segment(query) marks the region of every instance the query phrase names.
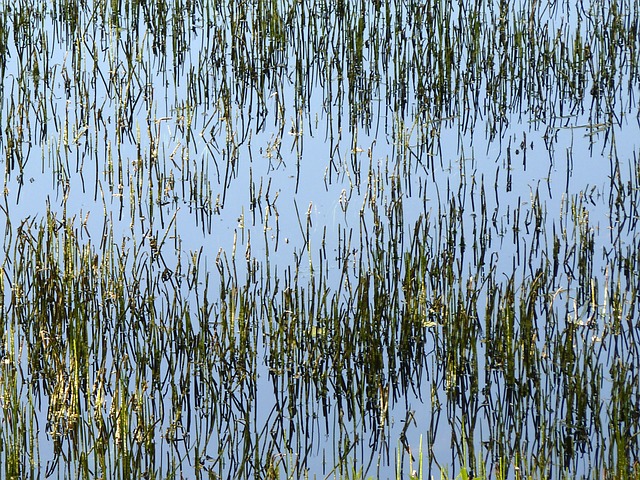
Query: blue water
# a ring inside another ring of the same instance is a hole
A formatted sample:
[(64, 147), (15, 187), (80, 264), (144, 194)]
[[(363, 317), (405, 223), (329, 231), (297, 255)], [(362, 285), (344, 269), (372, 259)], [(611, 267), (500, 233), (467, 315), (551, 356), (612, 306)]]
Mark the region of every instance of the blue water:
[[(295, 60), (303, 55), (291, 45), (262, 91), (243, 95), (242, 84), (229, 63), (212, 72), (201, 53), (209, 48), (204, 19), (194, 19), (179, 65), (168, 37), (166, 56), (153, 54), (155, 36), (139, 18), (139, 34), (127, 36), (132, 24), (119, 30), (84, 19), (84, 41), (80, 47), (65, 39), (49, 16), (34, 24), (33, 38), (49, 38), (39, 69), (49, 73), (37, 81), (11, 41), (0, 101), (3, 124), (30, 129), (20, 148), (24, 165), (11, 170), (5, 159), (4, 238), (22, 222), (43, 219), (47, 209), (74, 221), (81, 241), (100, 246), (104, 232), (124, 249), (148, 248), (152, 236), (161, 242), (162, 263), (150, 268), (184, 274), (185, 261), (201, 250), (200, 267), (210, 272), (208, 293), (214, 319), (197, 316), (205, 285), (195, 293), (183, 285), (178, 290), (192, 302), (195, 335), (214, 328), (220, 295), (216, 261), (221, 258), (237, 265), (240, 285), (246, 277), (245, 257), (283, 282), (287, 271), (298, 271), (298, 282), (305, 287), (324, 271), (327, 290), (333, 292), (345, 286), (343, 274), (356, 283), (362, 267), (374, 270), (366, 251), (376, 222), (389, 229), (392, 207), (402, 201), (402, 253), (407, 251), (416, 223), (428, 217), (433, 224), (449, 215), (452, 198), (463, 213), (460, 222), (470, 246), (483, 200), (490, 219), (489, 263), (482, 268), (467, 249), (457, 287), (463, 290), (475, 273), (494, 268), (495, 278), (531, 279), (541, 255), (549, 254), (551, 230), (573, 239), (572, 208), (582, 200), (595, 239), (593, 277), (604, 286), (608, 269), (606, 252), (614, 242), (620, 249), (637, 247), (637, 233), (613, 215), (609, 198), (616, 193), (610, 182), (618, 165), (621, 184), (636, 181), (639, 124), (635, 88), (622, 92), (607, 123), (587, 108), (560, 118), (562, 101), (549, 102), (548, 121), (537, 121), (526, 106), (507, 112), (500, 123), (489, 108), (445, 118), (419, 116), (410, 100), (404, 114), (389, 106), (391, 87), (383, 82), (368, 103), (372, 119), (349, 122), (352, 104), (336, 93), (350, 86), (334, 72), (310, 72), (304, 104), (296, 95)], [(438, 462), (430, 468), (436, 478), (438, 465), (457, 473), (462, 460), (451, 438), (473, 437), (478, 454), (492, 464), (488, 447), (501, 414), (476, 399), (452, 401), (433, 379), (444, 377), (435, 355), (443, 325), (431, 325), (430, 343), (424, 346), (425, 369), (413, 388), (391, 397), (386, 419), (366, 411), (347, 418), (332, 390), (324, 400), (314, 385), (298, 384), (299, 390), (286, 392), (291, 376), (267, 368), (268, 344), (263, 325), (256, 325), (255, 338), (259, 339), (255, 362), (256, 384), (205, 388), (201, 407), (186, 400), (175, 443), (167, 440), (175, 408), (170, 399), (175, 384), (153, 394), (149, 404), (166, 413), (154, 434), (157, 452), (156, 467), (169, 472), (168, 458), (177, 459), (186, 477), (195, 473), (197, 457), (212, 471), (238, 472), (238, 458), (219, 458), (217, 451), (242, 451), (242, 431), (280, 449), (273, 453), (283, 471), (325, 478), (340, 461), (363, 466), (372, 475), (392, 479), (400, 467), (404, 476), (417, 465), (420, 440)], [(580, 318), (587, 306), (575, 300), (575, 280), (560, 272), (555, 314)], [(46, 431), (46, 397), (35, 414), (40, 420), (37, 438), (42, 464), (54, 465), (54, 446)], [(534, 207), (542, 206), (546, 244), (530, 258), (535, 236)], [(486, 372), (486, 399), (509, 403), (498, 376)], [(198, 71), (210, 81), (209, 100), (194, 105), (193, 78)], [(15, 121), (17, 104), (40, 100), (44, 112), (26, 112), (24, 122)], [(232, 90), (228, 112), (216, 92), (225, 81)], [(478, 371), (488, 366), (482, 338), (478, 340)], [(393, 66), (365, 64), (367, 72), (384, 71), (397, 76)], [(534, 437), (535, 426), (531, 417), (523, 419), (525, 435)], [(474, 118), (474, 131), (460, 126), (463, 114)], [(144, 60), (127, 64), (126, 52), (131, 49)], [(568, 12), (549, 9), (551, 25)], [(575, 472), (588, 470), (589, 451), (583, 457)], [(159, 297), (156, 308), (164, 313), (171, 299)], [(127, 367), (107, 356), (111, 372)], [(601, 309), (607, 303), (602, 285), (596, 299)], [(143, 380), (131, 378), (126, 385), (134, 392)], [(309, 43), (305, 59), (322, 54)], [(433, 229), (434, 246), (448, 232)], [(51, 468), (64, 478), (66, 469), (59, 463)], [(171, 369), (169, 354), (161, 360), (165, 372)], [(485, 291), (478, 300), (478, 314), (487, 300)], [(344, 236), (353, 238), (345, 259)], [(415, 85), (408, 82), (408, 98), (416, 95)], [(226, 44), (224, 58), (230, 63), (231, 46)], [(204, 193), (189, 196), (194, 184)], [(215, 432), (236, 432), (230, 437), (218, 437)], [(493, 137), (486, 132), (497, 124), (499, 129)], [(188, 399), (199, 396), (192, 384)], [(608, 310), (598, 320), (602, 331)], [(136, 266), (132, 257), (127, 258), (128, 269)], [(474, 432), (462, 431), (473, 422)], [(104, 400), (114, 403), (113, 391)], [(190, 362), (177, 360), (180, 369)], [(11, 267), (5, 273), (11, 285)], [(26, 365), (24, 356), (15, 364)]]

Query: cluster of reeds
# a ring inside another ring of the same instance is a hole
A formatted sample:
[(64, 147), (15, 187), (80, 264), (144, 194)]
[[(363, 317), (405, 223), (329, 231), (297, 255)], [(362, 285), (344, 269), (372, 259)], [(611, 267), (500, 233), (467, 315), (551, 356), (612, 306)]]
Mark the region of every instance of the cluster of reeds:
[(232, 478), (440, 478), (548, 478), (552, 477), (633, 478), (639, 473), (638, 311), (640, 240), (637, 230), (640, 171), (637, 146), (621, 138), (637, 139), (638, 3), (631, 1), (562, 3), (449, 1), (287, 2), (255, 0), (246, 2), (25, 0), (0, 4), (0, 143), (3, 178), (0, 295), (0, 455), (3, 478)]

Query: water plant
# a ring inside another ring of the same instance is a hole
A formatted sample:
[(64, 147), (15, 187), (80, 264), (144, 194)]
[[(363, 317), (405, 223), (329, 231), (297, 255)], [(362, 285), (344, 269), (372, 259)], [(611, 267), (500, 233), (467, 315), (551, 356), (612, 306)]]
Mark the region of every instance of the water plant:
[(0, 451), (4, 478), (179, 478), (633, 478), (638, 474), (637, 393), (638, 193), (638, 3), (629, 0), (564, 3), (455, 1), (287, 2), (256, 0), (244, 2), (27, 0), (0, 4), (0, 143), (3, 178), (0, 301)]

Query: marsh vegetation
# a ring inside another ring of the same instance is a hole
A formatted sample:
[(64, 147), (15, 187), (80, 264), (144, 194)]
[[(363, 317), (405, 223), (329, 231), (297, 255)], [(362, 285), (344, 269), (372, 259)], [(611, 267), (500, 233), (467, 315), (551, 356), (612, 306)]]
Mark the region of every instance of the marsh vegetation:
[(2, 478), (148, 478), (636, 478), (640, 472), (639, 232), (640, 176), (639, 44), (640, 4), (637, 0), (524, 1), (245, 1), (0, 0), (0, 148), (3, 173), (0, 296), (0, 465)]

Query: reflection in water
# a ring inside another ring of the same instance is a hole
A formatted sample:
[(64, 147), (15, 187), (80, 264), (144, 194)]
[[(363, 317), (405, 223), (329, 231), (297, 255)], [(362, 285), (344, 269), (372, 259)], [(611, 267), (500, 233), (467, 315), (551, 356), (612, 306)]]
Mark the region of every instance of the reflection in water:
[(425, 478), (462, 475), (486, 477), (635, 476), (638, 470), (636, 308), (638, 284), (637, 196), (640, 182), (634, 113), (638, 81), (637, 7), (628, 2), (569, 5), (528, 3), (410, 2), (226, 2), (56, 2), (50, 5), (29, 2), (1, 7), (0, 48), (0, 137), (5, 167), (0, 362), (2, 420), (0, 451), (7, 479), (55, 475), (64, 478), (231, 478)]

